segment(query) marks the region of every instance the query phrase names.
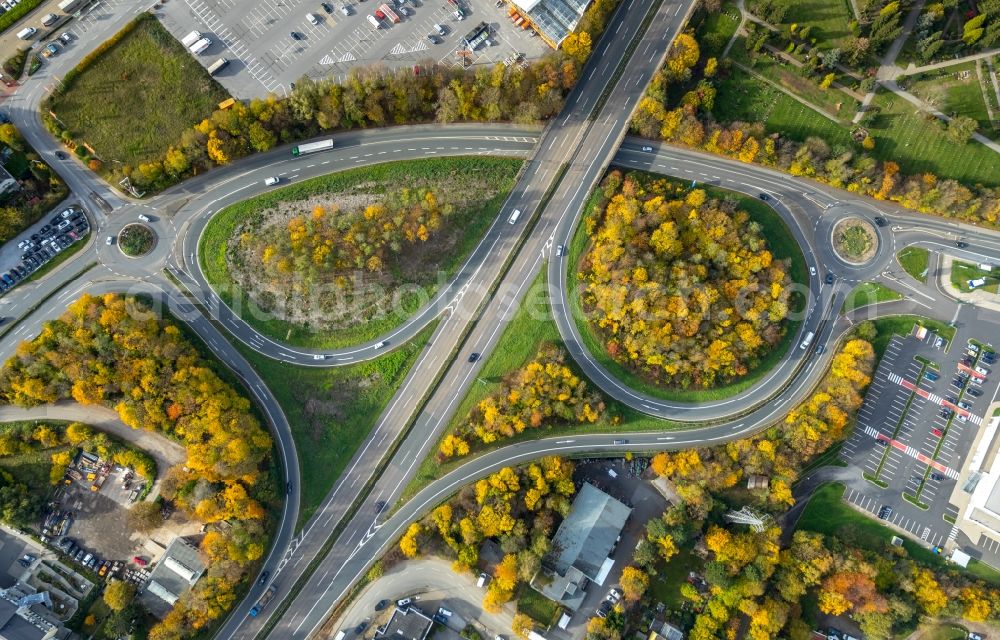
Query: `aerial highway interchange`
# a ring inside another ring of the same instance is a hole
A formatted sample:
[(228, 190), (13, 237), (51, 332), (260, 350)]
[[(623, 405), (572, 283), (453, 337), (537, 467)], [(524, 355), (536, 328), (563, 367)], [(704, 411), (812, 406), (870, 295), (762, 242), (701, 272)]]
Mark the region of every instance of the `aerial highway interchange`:
[[(615, 36), (600, 39), (560, 115), (541, 127), (495, 124), (416, 125), (336, 133), (332, 151), (292, 158), (287, 145), (200, 175), (147, 199), (136, 200), (113, 189), (80, 164), (59, 162), (55, 167), (96, 224), (87, 248), (34, 285), (15, 288), (2, 298), (3, 314), (14, 317), (0, 338), (0, 357), (5, 360), (81, 293), (146, 293), (171, 308), (243, 382), (268, 419), (291, 488), (263, 568), (268, 579), (254, 584), (217, 632), (216, 638), (312, 638), (337, 603), (407, 526), (461, 487), (503, 467), (548, 455), (675, 449), (721, 443), (749, 435), (774, 424), (810, 393), (832, 359), (835, 344), (862, 315), (839, 313), (852, 287), (861, 282), (895, 282), (893, 258), (902, 247), (919, 246), (971, 261), (1000, 263), (1000, 235), (982, 228), (923, 215), (759, 166), (626, 136), (631, 115), (695, 3), (666, 0), (647, 23), (644, 12), (619, 10), (613, 19)], [(569, 243), (588, 195), (610, 166), (634, 168), (728, 189), (767, 201), (787, 223), (812, 269), (799, 333), (778, 366), (745, 392), (728, 399), (694, 404), (668, 401), (634, 390), (617, 380), (588, 351), (568, 310), (567, 269), (556, 249)], [(264, 179), (275, 174), (290, 183), (348, 168), (395, 160), (470, 154), (510, 155), (527, 161), (499, 216), (451, 281), (403, 325), (366, 343), (339, 349), (304, 349), (259, 334), (213, 292), (198, 260), (199, 239), (214, 212), (264, 191)], [(690, 429), (635, 433), (595, 434), (521, 441), (475, 458), (437, 480), (387, 514), (378, 514), (375, 503), (394, 505), (475, 379), (482, 364), (466, 362), (468, 352), (489, 354), (535, 278), (546, 270), (550, 308), (568, 352), (585, 375), (606, 395), (648, 416), (690, 423)], [(274, 360), (305, 367), (336, 367), (372, 359), (410, 340), (435, 320), (440, 321), (429, 343), (332, 490), (300, 532), (295, 531), (302, 482), (287, 417), (262, 380), (230, 342), (235, 340)], [(47, 87), (88, 51), (81, 47), (55, 61), (47, 72), (19, 87), (5, 107), (27, 140), (46, 158), (58, 147), (39, 122), (38, 107)], [(861, 266), (842, 262), (830, 244), (832, 225), (845, 216), (884, 217), (877, 256)], [(954, 322), (962, 308), (936, 287), (908, 285), (902, 300), (879, 306), (878, 314), (914, 313)], [(129, 258), (104, 240), (140, 214), (148, 215), (161, 241), (147, 257)], [(248, 617), (249, 609), (271, 584), (280, 585), (276, 600), (260, 616)], [(290, 601), (278, 606), (299, 579), (305, 580)], [(121, 23), (111, 20), (99, 33), (109, 36)], [(518, 224), (506, 223), (514, 208), (524, 212)], [(808, 349), (797, 346), (808, 333), (817, 336)]]

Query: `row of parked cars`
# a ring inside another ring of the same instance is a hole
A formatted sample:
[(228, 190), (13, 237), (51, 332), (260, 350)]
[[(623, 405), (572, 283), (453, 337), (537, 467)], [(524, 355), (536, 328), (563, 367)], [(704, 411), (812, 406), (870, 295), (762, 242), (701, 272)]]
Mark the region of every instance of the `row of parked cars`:
[(20, 263), (4, 274), (0, 275), (0, 293), (7, 291), (20, 281), (38, 269), (62, 251), (85, 237), (91, 227), (83, 211), (76, 207), (70, 207), (59, 213), (28, 238), (19, 242), (18, 247), (22, 252)]
[(69, 537), (64, 537), (55, 545), (59, 550), (66, 554), (68, 558), (98, 573), (101, 577), (113, 575), (119, 571), (122, 563), (118, 561), (102, 560), (93, 553), (88, 551), (77, 544), (75, 540)]

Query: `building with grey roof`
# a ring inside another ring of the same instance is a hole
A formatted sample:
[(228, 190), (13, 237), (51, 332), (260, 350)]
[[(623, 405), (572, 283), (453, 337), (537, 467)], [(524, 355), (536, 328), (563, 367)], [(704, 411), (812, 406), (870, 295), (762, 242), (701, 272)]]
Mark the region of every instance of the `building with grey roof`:
[(51, 601), (46, 592), (31, 593), (31, 588), (19, 583), (14, 587), (0, 591), (0, 640), (47, 640), (64, 637), (69, 634), (58, 622), (54, 621), (45, 606), (51, 607)]
[(544, 41), (554, 48), (558, 48), (566, 37), (574, 31), (591, 0), (511, 0), (511, 5), (518, 14), (529, 22), (530, 26), (537, 31)]
[(403, 608), (396, 608), (386, 625), (378, 630), (375, 636), (375, 640), (425, 640), (432, 626), (432, 619), (414, 606)]
[(164, 554), (152, 572), (143, 597), (144, 604), (156, 615), (164, 616), (184, 592), (195, 584), (204, 572), (206, 567), (198, 549), (180, 537), (176, 537), (165, 550)]
[(577, 494), (569, 513), (560, 525), (552, 541), (552, 550), (543, 561), (543, 570), (532, 580), (532, 586), (546, 596), (573, 610), (577, 610), (582, 603), (588, 581), (603, 585), (615, 562), (610, 556), (631, 514), (631, 508), (586, 482)]

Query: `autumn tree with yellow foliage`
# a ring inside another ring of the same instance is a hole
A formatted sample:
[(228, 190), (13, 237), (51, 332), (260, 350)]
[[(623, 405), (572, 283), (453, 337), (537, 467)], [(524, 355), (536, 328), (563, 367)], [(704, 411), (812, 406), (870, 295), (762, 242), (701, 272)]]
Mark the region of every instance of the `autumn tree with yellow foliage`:
[[(266, 546), (265, 500), (276, 501), (266, 482), (271, 438), (252, 413), (250, 402), (219, 377), (175, 324), (161, 319), (150, 307), (134, 298), (115, 294), (85, 295), (69, 305), (64, 315), (45, 324), (37, 338), (23, 343), (0, 371), (0, 398), (11, 405), (34, 406), (68, 398), (85, 405), (98, 404), (113, 408), (127, 426), (158, 432), (185, 445), (187, 461), (169, 470), (162, 484), (162, 494), (185, 512), (208, 522), (226, 519), (231, 527), (223, 539), (206, 535), (206, 552), (215, 559), (206, 576), (177, 602), (169, 615), (151, 631), (150, 638), (182, 638), (224, 614), (236, 599), (235, 588), (245, 577)], [(46, 443), (72, 441), (152, 477), (156, 467), (139, 452), (117, 448), (107, 437), (78, 424), (62, 433), (51, 430), (37, 434)], [(59, 454), (52, 459), (56, 468), (67, 460)]]
[(526, 429), (535, 429), (558, 423), (584, 424), (595, 422), (604, 415), (605, 405), (599, 393), (588, 389), (587, 383), (569, 367), (563, 350), (551, 344), (542, 344), (533, 360), (522, 368), (508, 375), (499, 390), (480, 401), (454, 433), (445, 437), (439, 446), (439, 459), (464, 455), (469, 452), (469, 440), (473, 438), (487, 444), (522, 432)]
[(670, 182), (614, 171), (606, 178), (603, 186), (606, 202), (588, 224), (591, 245), (582, 260), (579, 276), (584, 307), (592, 326), (613, 359), (654, 382), (674, 387), (707, 388), (744, 376), (760, 362), (761, 357), (781, 341), (789, 308), (789, 264), (773, 257), (759, 225), (747, 213), (721, 201), (711, 199), (699, 188), (682, 195)]

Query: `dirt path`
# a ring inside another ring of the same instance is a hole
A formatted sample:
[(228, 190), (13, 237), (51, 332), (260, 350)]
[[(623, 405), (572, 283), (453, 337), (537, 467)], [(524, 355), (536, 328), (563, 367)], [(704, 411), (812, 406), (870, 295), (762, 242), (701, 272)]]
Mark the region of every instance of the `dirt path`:
[(186, 451), (181, 445), (153, 432), (139, 429), (132, 429), (120, 421), (117, 414), (113, 410), (100, 406), (86, 406), (71, 402), (64, 402), (53, 405), (46, 405), (27, 409), (18, 407), (4, 406), (0, 407), (0, 422), (35, 420), (77, 421), (88, 424), (135, 446), (150, 454), (157, 463), (158, 481), (169, 467), (183, 462), (186, 458)]

